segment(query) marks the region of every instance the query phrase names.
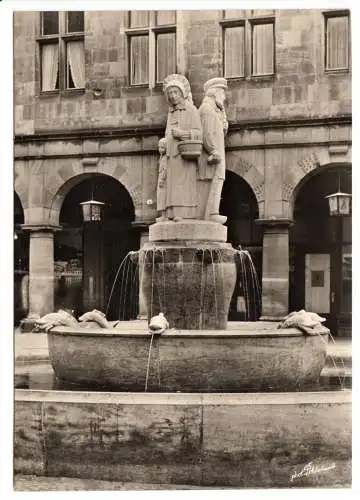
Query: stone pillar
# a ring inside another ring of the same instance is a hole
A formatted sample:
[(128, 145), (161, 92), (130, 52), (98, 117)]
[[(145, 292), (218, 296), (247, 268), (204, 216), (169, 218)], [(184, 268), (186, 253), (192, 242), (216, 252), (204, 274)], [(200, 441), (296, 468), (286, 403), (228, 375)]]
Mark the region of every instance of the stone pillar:
[(36, 318), (37, 318), (54, 311), (54, 230), (61, 229), (50, 226), (37, 226), (23, 225), (23, 230), (30, 230), (29, 257), (29, 310), (28, 317), (22, 321), (21, 325), (23, 330), (32, 330)]
[[(142, 266), (141, 257), (139, 260), (139, 276), (140, 280), (139, 293), (139, 308), (138, 319), (142, 319), (146, 320), (147, 318), (147, 311), (145, 302), (145, 298), (143, 296), (141, 284)], [(149, 240), (149, 231), (147, 226), (146, 228), (142, 229), (140, 235), (140, 250)]]
[(263, 258), (262, 281), (262, 313), (261, 320), (275, 321), (279, 321), (290, 312), (288, 311), (289, 289), (289, 228), (292, 223), (290, 219), (260, 219), (255, 222), (262, 225), (264, 229), (263, 240)]

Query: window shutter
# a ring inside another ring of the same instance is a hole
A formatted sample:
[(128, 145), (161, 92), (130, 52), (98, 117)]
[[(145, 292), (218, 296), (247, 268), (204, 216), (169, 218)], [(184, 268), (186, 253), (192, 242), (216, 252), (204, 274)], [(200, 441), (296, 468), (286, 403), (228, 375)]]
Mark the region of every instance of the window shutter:
[(269, 23), (265, 24), (253, 24), (253, 39), (252, 48), (253, 52), (252, 59), (252, 75), (261, 75), (272, 74), (274, 71), (274, 44), (273, 23)]
[(348, 68), (348, 46), (349, 30), (348, 19), (347, 15), (342, 17), (331, 17), (327, 19), (327, 48), (326, 69), (344, 69)]
[(148, 35), (141, 36), (131, 36), (131, 84), (147, 84), (149, 76), (149, 52)]
[(176, 72), (176, 38), (175, 33), (163, 33), (157, 35), (157, 51), (156, 55), (157, 59), (157, 74), (156, 76), (157, 82), (162, 82), (167, 75), (171, 74)]
[(225, 38), (224, 42), (225, 46), (225, 62), (224, 73), (225, 77), (244, 77), (245, 42), (245, 30), (244, 26), (235, 26), (237, 27), (225, 28)]

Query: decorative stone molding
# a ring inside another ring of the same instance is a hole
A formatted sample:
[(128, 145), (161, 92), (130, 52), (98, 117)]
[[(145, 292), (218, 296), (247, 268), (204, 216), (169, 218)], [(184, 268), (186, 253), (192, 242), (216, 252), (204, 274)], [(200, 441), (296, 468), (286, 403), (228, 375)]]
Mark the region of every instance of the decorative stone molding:
[(258, 202), (263, 201), (264, 199), (264, 197), (265, 185), (263, 181), (262, 183), (255, 186), (254, 185), (253, 191), (255, 195)]
[(46, 224), (42, 225), (43, 224), (22, 224), (21, 227), (22, 230), (27, 230), (27, 231), (43, 233), (44, 232), (53, 232), (62, 230), (62, 226)]
[(134, 205), (134, 207), (138, 207), (142, 206), (143, 199), (142, 194), (141, 186), (139, 185), (137, 185), (130, 188), (130, 186), (128, 189)]
[(272, 216), (272, 217), (260, 219), (260, 218), (255, 220), (255, 224), (266, 227), (282, 227), (286, 228), (291, 226), (295, 223), (292, 219), (286, 218), (278, 218), (274, 216)]
[(290, 201), (294, 189), (294, 185), (290, 183), (284, 182), (282, 188), (282, 200), (285, 201)]
[(98, 157), (86, 157), (88, 158), (83, 158), (81, 161), (82, 166), (85, 167), (93, 167), (97, 166), (99, 159)]
[(255, 168), (254, 165), (249, 162), (245, 160), (241, 157), (240, 156), (237, 160), (236, 167), (236, 172), (243, 177), (250, 169), (251, 168)]
[(297, 163), (305, 173), (306, 174), (313, 170), (318, 166), (319, 162), (319, 161), (316, 154), (314, 153), (310, 153), (310, 154), (303, 158), (299, 160), (298, 161)]

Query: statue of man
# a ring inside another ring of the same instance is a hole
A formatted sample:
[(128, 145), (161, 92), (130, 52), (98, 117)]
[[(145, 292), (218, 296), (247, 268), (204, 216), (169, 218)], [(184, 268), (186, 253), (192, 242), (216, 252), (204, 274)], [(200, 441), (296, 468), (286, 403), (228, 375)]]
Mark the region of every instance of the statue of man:
[(165, 202), (158, 222), (169, 219), (176, 222), (182, 219), (195, 219), (197, 215), (197, 177), (198, 159), (182, 158), (179, 148), (180, 141), (202, 139), (202, 132), (199, 112), (192, 102), (189, 81), (181, 74), (172, 74), (165, 78), (163, 85), (164, 94), (169, 104), (169, 109), (165, 134), (166, 144), (166, 189)]
[(200, 160), (198, 180), (199, 192), (199, 202), (200, 218), (222, 224), (226, 222), (226, 217), (219, 215), (219, 208), (222, 189), (225, 178), (225, 145), (224, 138), (227, 132), (228, 124), (224, 107), (224, 103), (226, 98), (225, 91), (227, 88), (227, 81), (223, 78), (212, 78), (204, 84), (205, 96), (199, 109), (200, 117), (203, 130), (203, 153)]

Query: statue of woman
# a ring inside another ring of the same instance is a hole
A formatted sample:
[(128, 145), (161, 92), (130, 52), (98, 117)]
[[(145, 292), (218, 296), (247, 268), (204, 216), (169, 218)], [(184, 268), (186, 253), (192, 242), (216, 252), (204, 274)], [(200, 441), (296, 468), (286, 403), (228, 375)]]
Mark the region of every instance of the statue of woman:
[(178, 147), (180, 142), (189, 139), (202, 139), (202, 130), (199, 112), (187, 96), (191, 96), (189, 83), (183, 75), (173, 74), (165, 78), (163, 86), (165, 96), (169, 105), (169, 109), (165, 134), (166, 142), (166, 185), (165, 208), (162, 212), (162, 217), (178, 222), (182, 219), (195, 219), (197, 215), (197, 169), (198, 163), (196, 159), (182, 158)]

